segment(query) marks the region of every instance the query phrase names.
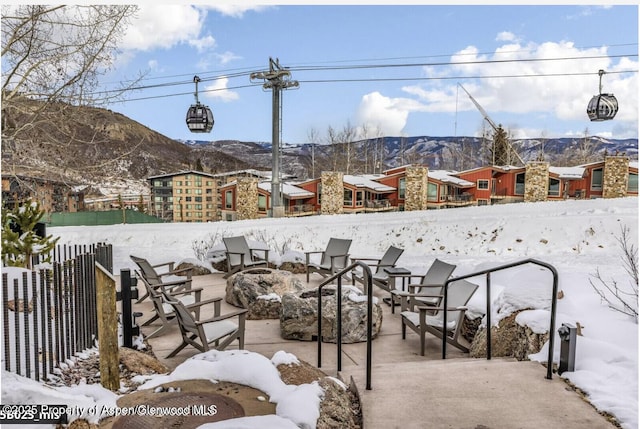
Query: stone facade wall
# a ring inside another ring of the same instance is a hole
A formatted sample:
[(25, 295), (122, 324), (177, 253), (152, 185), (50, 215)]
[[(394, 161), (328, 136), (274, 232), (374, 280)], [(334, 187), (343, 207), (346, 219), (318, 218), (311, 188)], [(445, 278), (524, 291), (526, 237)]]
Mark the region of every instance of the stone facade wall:
[(236, 212), (237, 220), (252, 219), (258, 219), (258, 179), (254, 178), (237, 178), (236, 197)]
[(629, 169), (629, 157), (625, 156), (607, 156), (605, 159), (605, 164), (603, 172), (603, 198), (617, 198), (627, 196)]
[(341, 172), (325, 171), (321, 173), (321, 184), (322, 188), (321, 201), (321, 214), (342, 214), (343, 212), (344, 199), (343, 178), (344, 174)]
[(549, 163), (545, 162), (531, 162), (526, 165), (525, 175), (525, 179), (524, 202), (531, 202), (546, 201), (547, 199), (549, 184)]
[(411, 166), (406, 168), (406, 179), (405, 202), (405, 211), (420, 210), (427, 210), (428, 171), (428, 168), (420, 166)]

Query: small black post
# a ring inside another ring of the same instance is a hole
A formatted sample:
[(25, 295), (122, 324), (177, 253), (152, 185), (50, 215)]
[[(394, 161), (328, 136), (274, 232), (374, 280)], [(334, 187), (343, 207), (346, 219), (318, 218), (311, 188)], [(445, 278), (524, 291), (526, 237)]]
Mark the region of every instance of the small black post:
[(122, 315), (123, 337), (123, 343), (124, 347), (133, 348), (133, 335), (139, 335), (139, 327), (135, 326), (132, 309), (132, 300), (138, 298), (138, 292), (136, 287), (137, 283), (137, 279), (131, 277), (130, 269), (121, 269), (120, 276), (121, 289), (117, 299), (122, 301)]
[(558, 371), (559, 376), (566, 371), (573, 372), (575, 367), (575, 350), (576, 344), (577, 328), (566, 324), (562, 324), (558, 331), (561, 342), (560, 359)]

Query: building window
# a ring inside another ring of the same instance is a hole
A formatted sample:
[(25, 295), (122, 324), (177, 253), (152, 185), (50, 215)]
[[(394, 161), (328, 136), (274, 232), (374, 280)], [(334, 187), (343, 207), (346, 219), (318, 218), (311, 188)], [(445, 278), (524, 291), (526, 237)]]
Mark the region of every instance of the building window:
[(594, 190), (602, 190), (603, 178), (603, 168), (599, 168), (597, 169), (592, 170), (591, 189)]
[(429, 182), (427, 188), (427, 200), (430, 201), (438, 201), (438, 188), (437, 184)]
[(356, 206), (361, 207), (359, 206), (363, 206), (364, 198), (363, 191), (357, 191), (356, 194)]
[(525, 185), (525, 172), (516, 174), (515, 179), (515, 189), (514, 191), (515, 195), (524, 195)]
[(551, 196), (559, 196), (560, 194), (560, 180), (552, 178), (549, 179), (549, 184), (548, 195)]
[(398, 198), (401, 199), (405, 199), (406, 191), (406, 178), (400, 178), (398, 182)]
[(488, 204), (488, 200), (484, 199), (478, 199), (477, 201), (477, 205), (480, 206), (487, 206)]
[(225, 194), (225, 208), (228, 209), (232, 209), (233, 205), (233, 192), (231, 191), (226, 191)]
[(632, 192), (637, 193), (638, 191), (638, 174), (636, 173), (629, 173), (628, 184), (628, 192)]
[(489, 180), (485, 179), (479, 179), (477, 182), (477, 189), (482, 190), (488, 190), (489, 188)]
[(343, 205), (346, 206), (352, 206), (353, 204), (353, 192), (351, 189), (345, 188), (344, 189), (344, 198)]
[(267, 199), (266, 195), (260, 194), (258, 196), (258, 210), (262, 212), (265, 212), (267, 209)]

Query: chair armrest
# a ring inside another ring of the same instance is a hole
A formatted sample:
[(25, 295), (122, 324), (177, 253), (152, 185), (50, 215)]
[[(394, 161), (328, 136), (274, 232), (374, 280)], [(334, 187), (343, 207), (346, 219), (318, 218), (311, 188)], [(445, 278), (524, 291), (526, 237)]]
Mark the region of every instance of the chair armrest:
[(443, 285), (439, 284), (440, 285), (432, 284), (421, 284), (413, 283), (415, 284), (411, 284), (407, 285), (408, 289), (410, 290), (414, 290), (420, 288), (443, 288)]
[(150, 265), (154, 268), (162, 267), (164, 266), (168, 266), (169, 271), (172, 271), (175, 264), (175, 262), (174, 261), (170, 261), (168, 262), (161, 263), (154, 265)]
[(208, 323), (215, 322), (227, 319), (234, 317), (239, 316), (242, 318), (246, 317), (246, 313), (248, 312), (248, 309), (243, 309), (235, 311), (226, 314), (212, 317), (212, 318), (196, 322), (197, 325), (200, 325)]
[(191, 278), (193, 270), (193, 267), (185, 267), (187, 268), (183, 268), (169, 271), (169, 272), (159, 274), (159, 276), (174, 275), (179, 275), (182, 273), (186, 273), (186, 277), (189, 279)]
[[(164, 287), (168, 286), (171, 287), (184, 284), (185, 285), (191, 285), (192, 281), (191, 279), (187, 279), (185, 280), (180, 280), (164, 282), (160, 285), (156, 285), (152, 287), (160, 286), (158, 287)], [(190, 290), (190, 287), (186, 288)]]
[(380, 258), (351, 258), (352, 263), (356, 262), (357, 261), (380, 261)]
[[(433, 310), (442, 311), (446, 309), (443, 307), (437, 307), (421, 306), (415, 306), (418, 310), (435, 311)], [(460, 306), (458, 307), (448, 307), (447, 306), (446, 311), (464, 311), (468, 310), (468, 307), (464, 306)]]
[(191, 308), (200, 307), (207, 304), (214, 303), (218, 303), (223, 300), (222, 299), (221, 297), (215, 297), (217, 298), (213, 298), (187, 305), (185, 307), (190, 309)]
[(192, 293), (196, 293), (196, 295), (200, 295), (202, 293), (203, 289), (204, 288), (193, 288), (193, 289), (177, 291), (173, 292), (165, 292), (167, 295), (172, 296), (189, 295)]
[(264, 258), (262, 258), (263, 260), (268, 261), (269, 249), (251, 248), (250, 249), (251, 254), (253, 257), (253, 252), (255, 251), (259, 251), (264, 252)]

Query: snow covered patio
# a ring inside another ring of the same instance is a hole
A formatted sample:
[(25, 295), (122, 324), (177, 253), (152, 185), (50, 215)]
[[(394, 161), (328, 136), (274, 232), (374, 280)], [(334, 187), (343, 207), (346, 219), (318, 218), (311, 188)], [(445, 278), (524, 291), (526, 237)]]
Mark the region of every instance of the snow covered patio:
[[(441, 342), (434, 337), (428, 338), (426, 356), (419, 356), (419, 337), (409, 332), (405, 341), (400, 338), (400, 314), (392, 314), (389, 306), (382, 303), (383, 315), (382, 330), (373, 343), (372, 391), (365, 390), (366, 343), (343, 344), (342, 369), (340, 375), (348, 383), (352, 376), (360, 393), (365, 428), (474, 428), (478, 427), (505, 428), (517, 427), (524, 428), (556, 427), (571, 428), (614, 428), (611, 424), (555, 374), (552, 380), (546, 379), (546, 368), (538, 362), (521, 362), (511, 359), (494, 358), (490, 361), (470, 358), (453, 347), (448, 347), (448, 360), (440, 360)], [(282, 349), (315, 366), (317, 362), (317, 342), (282, 340), (278, 320), (246, 320), (245, 349), (262, 354), (269, 359)], [(158, 359), (172, 369), (199, 352), (190, 346), (171, 359), (164, 358), (181, 342), (178, 326), (174, 325), (167, 333), (148, 341)], [(226, 283), (221, 273), (194, 277), (194, 287), (204, 287), (203, 299), (218, 296), (224, 296)], [(329, 375), (336, 375), (336, 344), (323, 343), (322, 370)], [(143, 321), (151, 314), (151, 303), (147, 299), (133, 308), (146, 314), (138, 320)], [(321, 280), (320, 276), (312, 275), (309, 287), (317, 286)], [(223, 301), (223, 313), (235, 308)], [(151, 325), (143, 328), (143, 333), (149, 333), (155, 328)], [(376, 288), (376, 295), (383, 296), (382, 291)], [(236, 342), (227, 349), (238, 347)], [(304, 275), (299, 273), (300, 278), (304, 283)]]

